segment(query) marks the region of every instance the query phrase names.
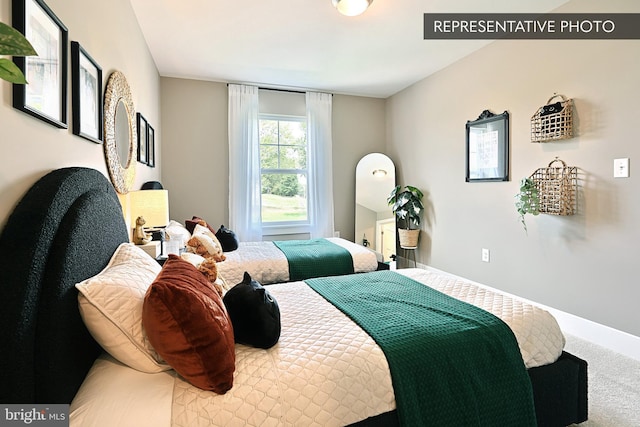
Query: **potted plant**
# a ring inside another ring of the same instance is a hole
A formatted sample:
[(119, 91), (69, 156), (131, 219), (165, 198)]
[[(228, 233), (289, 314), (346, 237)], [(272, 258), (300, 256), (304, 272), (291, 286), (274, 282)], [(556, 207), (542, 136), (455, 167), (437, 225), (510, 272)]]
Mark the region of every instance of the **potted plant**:
[(539, 198), (539, 194), (533, 179), (529, 178), (523, 178), (520, 182), (519, 192), (516, 196), (516, 203), (515, 203), (517, 211), (520, 215), (520, 220), (527, 234), (527, 228), (525, 220), (525, 214), (531, 214), (535, 216), (539, 214), (540, 203)]
[(420, 230), (420, 224), (421, 214), (424, 209), (422, 202), (423, 194), (418, 188), (408, 185), (404, 187), (398, 186), (394, 188), (387, 199), (388, 203), (396, 217), (398, 224), (399, 242), (401, 248), (413, 248), (417, 247)]
[[(34, 49), (27, 39), (18, 31), (12, 27), (0, 22), (0, 55), (25, 56), (37, 55)], [(27, 83), (24, 75), (20, 69), (10, 60), (5, 58), (0, 58), (0, 78), (12, 83), (23, 84)]]

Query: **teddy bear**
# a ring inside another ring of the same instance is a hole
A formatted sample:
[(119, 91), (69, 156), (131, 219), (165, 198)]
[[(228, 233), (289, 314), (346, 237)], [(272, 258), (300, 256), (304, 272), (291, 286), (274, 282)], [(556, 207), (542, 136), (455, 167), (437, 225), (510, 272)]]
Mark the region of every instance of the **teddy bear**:
[(216, 262), (224, 261), (226, 257), (223, 252), (221, 244), (215, 236), (209, 229), (202, 225), (198, 224), (195, 228), (191, 238), (187, 242), (187, 250), (191, 252), (207, 258), (211, 258)]
[(138, 216), (136, 220), (136, 225), (134, 231), (133, 239), (133, 243), (137, 245), (143, 245), (149, 243), (152, 239), (151, 234), (144, 231), (144, 226), (146, 222), (142, 216)]
[(197, 254), (184, 252), (186, 253), (181, 254), (181, 258), (189, 262), (197, 268), (207, 279), (211, 284), (214, 289), (222, 298), (230, 288), (224, 279), (218, 275), (216, 262), (211, 258), (205, 258)]
[(204, 258), (197, 266), (198, 270), (205, 275), (205, 276), (212, 284), (216, 281), (218, 276), (217, 271), (217, 267), (216, 263), (213, 259), (209, 258)]
[(224, 279), (217, 274), (217, 266), (215, 261), (211, 258), (205, 258), (203, 262), (198, 266), (198, 270), (205, 275), (210, 282), (213, 286), (213, 287), (222, 298), (230, 288)]

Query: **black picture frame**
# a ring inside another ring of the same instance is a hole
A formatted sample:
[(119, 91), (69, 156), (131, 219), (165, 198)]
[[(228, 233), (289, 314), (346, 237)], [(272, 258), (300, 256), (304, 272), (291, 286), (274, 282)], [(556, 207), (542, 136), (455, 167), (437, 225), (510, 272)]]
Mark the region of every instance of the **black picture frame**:
[[(68, 32), (67, 28), (46, 4), (43, 0), (12, 0), (12, 14), (13, 26), (26, 37), (39, 55), (24, 57), (14, 56), (13, 61), (24, 74), (29, 84), (13, 84), (13, 107), (59, 128), (68, 128), (67, 113), (67, 90)], [(38, 31), (34, 31), (33, 24), (37, 23)]]
[(147, 148), (148, 160), (147, 164), (151, 167), (155, 167), (155, 133), (154, 129), (151, 125), (147, 125)]
[(485, 109), (477, 119), (466, 123), (466, 182), (509, 181), (509, 115), (507, 111), (497, 115)]
[(147, 131), (148, 127), (148, 123), (142, 114), (138, 112), (137, 115), (137, 139), (138, 137), (137, 146), (137, 161), (144, 164), (148, 164), (148, 154), (147, 147), (148, 133)]
[(102, 88), (102, 69), (96, 62), (77, 41), (71, 41), (72, 83), (72, 114), (73, 124), (72, 129), (74, 134), (96, 143), (103, 143), (103, 111)]

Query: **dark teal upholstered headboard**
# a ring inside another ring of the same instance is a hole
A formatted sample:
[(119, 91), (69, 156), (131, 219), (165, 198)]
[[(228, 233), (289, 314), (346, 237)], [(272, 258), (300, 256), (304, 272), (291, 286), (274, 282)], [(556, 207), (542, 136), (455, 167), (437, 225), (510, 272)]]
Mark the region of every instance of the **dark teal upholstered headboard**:
[(75, 167), (55, 170), (46, 175), (33, 185), (13, 211), (0, 235), (0, 299), (2, 306), (0, 313), (0, 403), (70, 403), (101, 349), (87, 331), (79, 314), (75, 284), (100, 272), (106, 265), (119, 244), (128, 241), (128, 235), (119, 201), (112, 185), (103, 174), (93, 169)]

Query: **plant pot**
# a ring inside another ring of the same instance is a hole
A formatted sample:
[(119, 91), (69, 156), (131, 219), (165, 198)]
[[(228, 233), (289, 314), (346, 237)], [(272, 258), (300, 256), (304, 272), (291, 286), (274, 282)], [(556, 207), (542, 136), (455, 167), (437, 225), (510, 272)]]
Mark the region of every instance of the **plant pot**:
[(398, 229), (399, 239), (399, 243), (400, 247), (404, 249), (415, 248), (418, 246), (418, 242), (420, 231), (420, 229)]

